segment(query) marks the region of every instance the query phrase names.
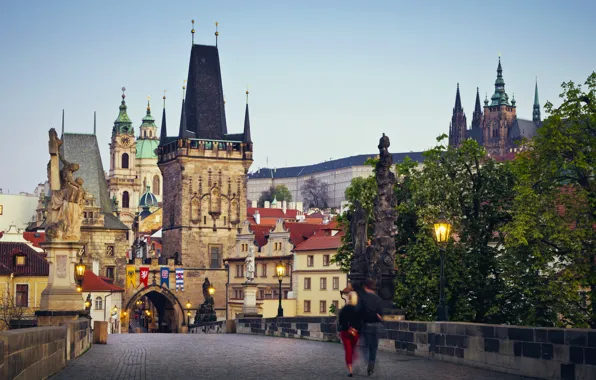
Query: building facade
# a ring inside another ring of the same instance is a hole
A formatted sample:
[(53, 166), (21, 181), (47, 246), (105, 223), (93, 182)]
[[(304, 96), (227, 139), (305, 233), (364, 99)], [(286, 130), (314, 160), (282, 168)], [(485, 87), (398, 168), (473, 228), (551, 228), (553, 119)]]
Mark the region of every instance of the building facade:
[(121, 328), (120, 318), (122, 309), (122, 297), (124, 289), (113, 284), (110, 279), (100, 276), (91, 270), (86, 270), (82, 284), (82, 297), (90, 302), (89, 310), (92, 321), (103, 321), (108, 322), (108, 333), (121, 333)]
[(11, 226), (15, 226), (18, 229), (25, 229), (35, 218), (38, 200), (38, 196), (34, 194), (4, 194), (0, 193), (0, 231), (7, 231)]
[(468, 129), (467, 120), (462, 106), (459, 83), (457, 87), (455, 103), (449, 130), (449, 145), (458, 146), (465, 140), (469, 138), (476, 140), (480, 145), (484, 146), (490, 156), (497, 157), (503, 157), (524, 148), (519, 143), (524, 139), (533, 139), (537, 129), (542, 125), (537, 83), (535, 87), (535, 93), (532, 114), (532, 120), (526, 120), (517, 117), (517, 108), (514, 96), (510, 99), (505, 90), (505, 84), (501, 62), (499, 57), (494, 92), (489, 102), (488, 96), (484, 101), (484, 107), (481, 108), (479, 89), (477, 89), (474, 111), (472, 120), (471, 129)]

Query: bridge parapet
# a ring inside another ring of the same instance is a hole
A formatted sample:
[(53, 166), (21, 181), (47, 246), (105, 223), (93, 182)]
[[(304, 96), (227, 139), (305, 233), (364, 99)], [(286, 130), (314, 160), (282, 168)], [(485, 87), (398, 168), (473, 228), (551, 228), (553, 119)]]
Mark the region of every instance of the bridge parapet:
[[(545, 379), (572, 379), (579, 380), (596, 379), (596, 330), (580, 329), (546, 328), (449, 322), (388, 321), (384, 323), (386, 333), (379, 343), (380, 349), (408, 355), (418, 356), (506, 373)], [(335, 317), (296, 317), (294, 318), (240, 319), (236, 320), (237, 333), (275, 336), (325, 341), (339, 341), (336, 331)]]
[(199, 333), (212, 334), (217, 334), (236, 333), (236, 324), (234, 320), (220, 320), (222, 321), (204, 322), (196, 324), (190, 326), (189, 333), (195, 334)]

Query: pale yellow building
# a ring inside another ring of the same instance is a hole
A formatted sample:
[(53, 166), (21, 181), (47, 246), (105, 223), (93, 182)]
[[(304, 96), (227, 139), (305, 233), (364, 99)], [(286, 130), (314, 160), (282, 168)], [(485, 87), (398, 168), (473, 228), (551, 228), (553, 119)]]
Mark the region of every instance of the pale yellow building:
[(323, 229), (316, 234), (294, 248), (293, 295), (296, 300), (296, 316), (327, 316), (331, 314), (330, 309), (331, 305), (335, 305), (336, 310), (340, 309), (343, 304), (340, 291), (347, 286), (347, 274), (342, 272), (337, 264), (331, 263), (331, 259), (336, 253), (342, 241), (338, 229)]

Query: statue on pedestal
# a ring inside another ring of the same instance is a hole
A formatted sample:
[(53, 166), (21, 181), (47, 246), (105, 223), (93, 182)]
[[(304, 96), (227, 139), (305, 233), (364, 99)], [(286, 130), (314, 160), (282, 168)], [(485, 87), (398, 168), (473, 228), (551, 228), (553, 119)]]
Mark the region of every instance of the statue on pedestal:
[(195, 317), (194, 323), (196, 324), (201, 322), (214, 321), (217, 319), (214, 309), (214, 300), (211, 294), (209, 294), (209, 289), (211, 285), (207, 277), (202, 285), (203, 295), (205, 301), (199, 307)]
[[(60, 150), (62, 142), (57, 136), (55, 129), (53, 127), (49, 132), (49, 145), (50, 161), (48, 164), (48, 180), (50, 184), (50, 200), (47, 206), (46, 233), (46, 237), (47, 241), (77, 242), (80, 240), (80, 229), (83, 219), (83, 209), (85, 205), (86, 193), (83, 187), (83, 180), (79, 177), (75, 179), (73, 173), (79, 169), (79, 165), (75, 163), (71, 163), (65, 160)], [(62, 163), (62, 169), (59, 169), (59, 163)]]
[(251, 245), (249, 249), (249, 253), (245, 260), (246, 270), (246, 278), (248, 283), (252, 283), (254, 281), (255, 265), (254, 246)]

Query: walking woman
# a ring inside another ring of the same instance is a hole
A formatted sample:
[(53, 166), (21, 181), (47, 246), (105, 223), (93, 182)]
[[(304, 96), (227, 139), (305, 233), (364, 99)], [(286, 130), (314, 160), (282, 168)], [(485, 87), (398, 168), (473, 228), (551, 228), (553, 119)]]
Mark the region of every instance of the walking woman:
[(339, 328), (340, 336), (344, 346), (346, 364), (349, 372), (348, 377), (353, 377), (352, 365), (355, 354), (355, 350), (359, 337), (362, 326), (362, 318), (356, 307), (358, 303), (358, 297), (356, 292), (352, 291), (348, 294), (348, 300), (345, 306), (341, 310), (339, 314)]

